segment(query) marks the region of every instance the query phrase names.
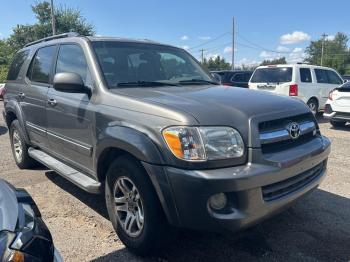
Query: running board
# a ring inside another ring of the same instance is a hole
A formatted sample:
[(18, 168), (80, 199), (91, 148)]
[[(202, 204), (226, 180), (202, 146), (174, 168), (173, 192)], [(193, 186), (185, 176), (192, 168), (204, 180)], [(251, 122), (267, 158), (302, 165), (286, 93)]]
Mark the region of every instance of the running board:
[(29, 148), (28, 152), (31, 157), (46, 166), (59, 174), (68, 180), (84, 190), (88, 192), (97, 194), (101, 192), (101, 184), (88, 176), (76, 170), (65, 164), (53, 157), (40, 150), (32, 148)]

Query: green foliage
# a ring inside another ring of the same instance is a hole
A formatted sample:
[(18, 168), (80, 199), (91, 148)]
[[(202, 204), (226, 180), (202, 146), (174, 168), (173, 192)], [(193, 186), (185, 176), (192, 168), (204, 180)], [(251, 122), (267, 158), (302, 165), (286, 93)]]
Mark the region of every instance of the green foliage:
[(283, 64), (287, 64), (286, 58), (284, 57), (280, 57), (282, 58), (278, 58), (270, 60), (263, 60), (260, 65), (262, 66), (271, 65)]
[[(21, 48), (27, 43), (46, 37), (53, 35), (52, 34), (51, 15), (50, 2), (44, 1), (35, 4), (32, 8), (32, 10), (36, 17), (38, 22), (32, 25), (17, 25), (14, 29), (13, 27), (13, 32), (8, 40), (13, 49), (17, 50)], [(82, 15), (80, 10), (71, 8), (64, 6), (60, 6), (55, 9), (56, 33), (59, 34), (72, 31), (76, 32), (82, 35), (92, 35), (95, 33), (93, 25), (87, 22), (85, 18)]]
[[(349, 39), (345, 34), (341, 33), (337, 33), (333, 40), (326, 39), (324, 42), (324, 49), (323, 66), (331, 67), (337, 70), (341, 74), (350, 74), (350, 52), (347, 44)], [(305, 62), (316, 65), (320, 65), (321, 61), (322, 45), (323, 39), (320, 39), (316, 41), (311, 41), (310, 45), (306, 49), (305, 51), (307, 55)]]
[[(0, 38), (0, 82), (5, 81), (10, 63), (15, 52), (28, 43), (52, 35), (51, 14), (51, 10), (50, 3), (46, 1), (37, 2), (37, 3), (31, 7), (34, 14), (37, 20), (37, 23), (31, 25), (27, 24), (18, 24), (13, 28), (13, 32), (8, 39), (2, 40)], [(95, 33), (93, 24), (87, 22), (85, 18), (82, 15), (80, 10), (71, 8), (64, 6), (60, 6), (55, 9), (56, 31), (57, 34), (73, 31), (78, 33), (81, 35), (92, 35)]]
[(9, 65), (12, 59), (13, 54), (13, 50), (9, 44), (6, 40), (0, 40), (0, 83), (4, 82), (6, 79)]
[(231, 64), (225, 61), (226, 60), (222, 57), (218, 56), (214, 58), (213, 57), (209, 58), (209, 60), (205, 58), (202, 64), (204, 67), (210, 71), (215, 70), (228, 70), (231, 68)]

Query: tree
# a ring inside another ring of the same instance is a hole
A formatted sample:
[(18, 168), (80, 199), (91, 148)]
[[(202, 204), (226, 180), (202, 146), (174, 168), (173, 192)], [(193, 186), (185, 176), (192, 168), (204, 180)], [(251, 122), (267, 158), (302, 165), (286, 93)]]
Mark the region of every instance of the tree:
[(262, 66), (269, 65), (285, 64), (287, 64), (286, 58), (284, 57), (280, 57), (282, 58), (278, 58), (269, 60), (263, 60), (260, 65)]
[[(52, 35), (51, 16), (51, 8), (50, 3), (46, 1), (38, 2), (35, 5), (31, 6), (32, 10), (35, 15), (37, 22), (31, 25), (27, 24), (23, 25), (19, 24), (13, 28), (13, 32), (7, 40), (0, 40), (0, 82), (2, 82), (6, 79), (8, 68), (14, 53), (28, 43)], [(82, 15), (80, 10), (67, 7), (62, 5), (57, 7), (54, 14), (56, 22), (56, 33), (58, 34), (75, 31), (81, 35), (92, 35), (95, 33), (93, 24), (87, 22), (85, 18)]]
[(331, 67), (337, 70), (340, 74), (350, 73), (350, 54), (349, 49), (347, 44), (349, 39), (345, 34), (339, 32), (335, 35), (334, 39), (320, 39), (315, 41), (311, 41), (310, 45), (305, 50), (307, 56), (305, 62), (316, 65), (321, 65), (322, 47), (322, 43), (324, 40), (324, 47), (323, 66)]
[(0, 38), (0, 83), (4, 82), (7, 76), (8, 68), (9, 65), (12, 59), (13, 54), (13, 50), (6, 40), (1, 40)]
[(231, 64), (227, 62), (226, 62), (224, 58), (219, 56), (215, 56), (217, 57), (210, 57), (209, 60), (205, 58), (202, 64), (202, 65), (210, 71), (215, 70), (228, 70), (231, 68)]
[[(14, 29), (13, 27), (13, 32), (8, 40), (10, 44), (16, 51), (28, 43), (42, 38), (47, 37), (52, 35), (51, 16), (51, 7), (49, 2), (44, 1), (35, 4), (31, 7), (34, 14), (38, 22), (32, 25), (17, 25)], [(62, 5), (55, 9), (56, 33), (59, 34), (73, 31), (78, 33), (81, 35), (92, 35), (95, 33), (93, 24), (87, 22), (85, 18), (82, 15), (80, 10), (67, 7)]]

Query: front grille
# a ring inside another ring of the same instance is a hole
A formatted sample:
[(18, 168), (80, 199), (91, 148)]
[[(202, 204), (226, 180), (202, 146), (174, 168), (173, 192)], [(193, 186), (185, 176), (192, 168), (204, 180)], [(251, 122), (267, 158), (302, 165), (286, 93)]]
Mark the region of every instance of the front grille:
[(282, 181), (272, 184), (264, 186), (262, 188), (263, 199), (268, 202), (268, 201), (272, 201), (281, 198), (294, 192), (308, 185), (320, 177), (325, 169), (325, 161), (316, 166), (302, 173)]
[[(263, 153), (272, 153), (285, 150), (308, 142), (313, 139), (317, 132), (317, 124), (314, 117), (311, 113), (306, 113), (308, 114), (304, 114), (291, 117), (272, 120), (263, 122), (259, 124), (259, 131), (261, 147)], [(288, 127), (291, 123), (297, 123), (300, 128), (300, 136), (294, 140), (289, 133)]]
[(261, 122), (259, 125), (259, 129), (260, 133), (262, 133), (280, 129), (285, 128), (285, 126), (292, 122), (296, 122), (299, 123), (307, 121), (313, 120), (314, 117), (313, 117), (312, 113), (306, 113), (304, 114), (298, 115), (286, 118), (275, 119), (273, 120)]

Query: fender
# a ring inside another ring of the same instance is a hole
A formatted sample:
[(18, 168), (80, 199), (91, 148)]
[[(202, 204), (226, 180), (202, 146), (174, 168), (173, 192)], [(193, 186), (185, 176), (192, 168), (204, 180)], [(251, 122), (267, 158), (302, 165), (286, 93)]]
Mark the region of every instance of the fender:
[(30, 144), (30, 140), (26, 129), (25, 120), (21, 109), (20, 106), (17, 101), (13, 100), (9, 100), (6, 102), (5, 109), (5, 115), (9, 114), (7, 113), (12, 113), (16, 115), (17, 120), (18, 120), (21, 127), (24, 135), (25, 141), (28, 144)]
[(132, 128), (123, 126), (109, 126), (96, 137), (98, 137), (95, 155), (95, 166), (97, 166), (98, 159), (103, 151), (108, 148), (114, 148), (122, 150), (128, 152), (140, 161), (155, 164), (163, 164), (164, 160), (160, 151), (153, 141), (144, 133)]

